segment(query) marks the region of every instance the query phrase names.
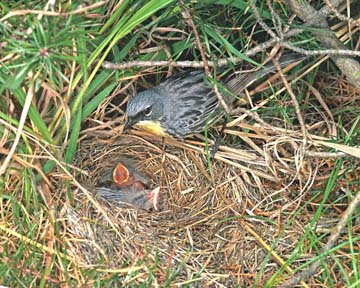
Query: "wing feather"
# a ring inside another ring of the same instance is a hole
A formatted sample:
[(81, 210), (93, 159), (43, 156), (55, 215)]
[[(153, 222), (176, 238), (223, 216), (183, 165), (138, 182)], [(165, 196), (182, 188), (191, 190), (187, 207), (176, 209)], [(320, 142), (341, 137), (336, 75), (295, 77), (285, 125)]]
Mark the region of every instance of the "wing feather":
[(218, 112), (219, 101), (212, 88), (206, 80), (203, 71), (191, 71), (178, 74), (170, 78), (161, 84), (161, 87), (171, 100), (168, 109), (165, 114), (168, 116), (167, 125), (168, 131), (177, 137), (182, 137), (203, 131), (207, 121), (211, 120)]

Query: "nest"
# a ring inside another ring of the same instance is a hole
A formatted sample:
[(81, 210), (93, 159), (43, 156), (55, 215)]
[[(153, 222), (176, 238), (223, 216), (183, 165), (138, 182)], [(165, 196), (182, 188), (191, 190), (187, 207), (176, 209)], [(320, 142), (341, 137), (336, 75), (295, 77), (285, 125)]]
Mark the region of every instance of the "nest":
[[(82, 140), (77, 158), (77, 166), (88, 173), (81, 174), (80, 181), (87, 186), (96, 184), (99, 178), (110, 170), (119, 157), (125, 157), (133, 159), (156, 186), (161, 186), (160, 198), (161, 210), (157, 212), (148, 212), (136, 209), (120, 208), (96, 198), (99, 204), (96, 208), (88, 196), (77, 189), (74, 207), (63, 210), (63, 215), (66, 220), (66, 241), (70, 247), (69, 253), (85, 265), (101, 265), (105, 267), (117, 267), (126, 263), (133, 265), (140, 262), (154, 265), (158, 262), (157, 281), (165, 280), (167, 269), (175, 271), (180, 266), (185, 267), (177, 277), (183, 281), (194, 278), (199, 271), (203, 271), (202, 284), (213, 281), (228, 286), (239, 282), (239, 277), (245, 281), (250, 280), (257, 272), (268, 253), (259, 245), (258, 237), (268, 243), (274, 243), (278, 227), (275, 221), (282, 221), (274, 211), (293, 202), (291, 186), (283, 183), (299, 183), (299, 173), (288, 173), (293, 170), (288, 165), (283, 174), (279, 168), (275, 176), (267, 162), (258, 156), (256, 152), (248, 147), (232, 148), (221, 146), (209, 169), (203, 142), (166, 140), (150, 136), (135, 130), (132, 134), (124, 134), (113, 138), (94, 136), (89, 136)], [(291, 249), (301, 234), (288, 236), (283, 245), (278, 245), (274, 251), (280, 253), (290, 253)], [(264, 272), (274, 267), (272, 260), (268, 260)]]

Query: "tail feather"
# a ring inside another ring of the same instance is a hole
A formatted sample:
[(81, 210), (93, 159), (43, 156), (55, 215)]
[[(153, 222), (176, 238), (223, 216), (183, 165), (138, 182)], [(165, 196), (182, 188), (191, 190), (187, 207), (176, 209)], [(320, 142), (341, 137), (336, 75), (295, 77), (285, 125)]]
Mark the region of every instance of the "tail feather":
[[(273, 63), (269, 62), (262, 68), (253, 71), (249, 71), (241, 73), (241, 70), (243, 70), (243, 66), (239, 70), (235, 66), (235, 71), (229, 75), (223, 83), (227, 89), (236, 95), (239, 95), (244, 89), (248, 87), (256, 81), (261, 79), (270, 74), (277, 72), (277, 69)], [(282, 69), (293, 63), (306, 59), (307, 57), (303, 55), (292, 53), (284, 54), (279, 60), (279, 64)], [(240, 71), (240, 73), (235, 72)]]

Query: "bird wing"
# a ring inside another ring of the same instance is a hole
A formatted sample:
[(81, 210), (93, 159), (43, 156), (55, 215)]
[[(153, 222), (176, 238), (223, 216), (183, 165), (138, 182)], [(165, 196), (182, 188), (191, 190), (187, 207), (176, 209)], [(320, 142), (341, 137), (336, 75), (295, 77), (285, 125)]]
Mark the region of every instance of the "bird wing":
[(95, 187), (95, 194), (100, 197), (110, 202), (119, 207), (123, 208), (127, 208), (133, 206), (137, 207), (141, 209), (148, 210), (153, 206), (152, 201), (149, 194), (150, 190), (138, 190), (133, 187), (124, 187), (121, 189), (116, 189), (104, 187)]
[(207, 83), (203, 71), (191, 71), (182, 73), (181, 73), (171, 77), (160, 85), (163, 91), (169, 99), (169, 105), (165, 105), (167, 110), (164, 114), (168, 116), (167, 123), (167, 128), (170, 134), (177, 137), (182, 137), (199, 132), (204, 130), (207, 121), (211, 121), (218, 112), (219, 102), (209, 83)]
[[(169, 78), (158, 86), (159, 92), (163, 94), (163, 101), (167, 103), (164, 106), (164, 113), (162, 121), (166, 127), (167, 133), (176, 137), (183, 137), (203, 131), (207, 123), (213, 122), (221, 112), (219, 108), (219, 101), (213, 90), (212, 86), (206, 79), (203, 70), (196, 70), (194, 71), (188, 71), (177, 74)], [(239, 95), (247, 87), (253, 83), (269, 74), (277, 71), (273, 63), (267, 63), (263, 68), (242, 73), (240, 72), (244, 69), (243, 65), (235, 66), (234, 70), (229, 72), (225, 73), (225, 77), (220, 80), (231, 93), (224, 93), (224, 99), (228, 104), (232, 102), (234, 98), (229, 94)], [(305, 56), (291, 53), (283, 55), (279, 61), (281, 69), (290, 64), (306, 58)]]

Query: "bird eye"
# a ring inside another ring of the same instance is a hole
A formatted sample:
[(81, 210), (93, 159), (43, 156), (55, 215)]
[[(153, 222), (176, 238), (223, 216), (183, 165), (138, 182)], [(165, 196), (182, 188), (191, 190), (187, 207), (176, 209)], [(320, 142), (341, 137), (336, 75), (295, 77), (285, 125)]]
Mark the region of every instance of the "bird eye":
[(149, 106), (144, 110), (144, 115), (146, 116), (150, 116), (152, 112), (152, 108), (153, 107)]

